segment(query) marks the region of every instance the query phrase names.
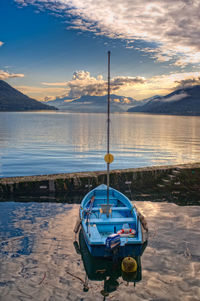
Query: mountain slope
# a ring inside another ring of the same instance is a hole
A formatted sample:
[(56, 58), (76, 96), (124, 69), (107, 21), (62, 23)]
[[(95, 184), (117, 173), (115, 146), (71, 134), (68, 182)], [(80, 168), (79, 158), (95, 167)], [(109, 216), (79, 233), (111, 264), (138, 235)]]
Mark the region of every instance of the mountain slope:
[(0, 80), (0, 111), (16, 111), (37, 110), (56, 110), (56, 108), (42, 103), (31, 98), (23, 94), (16, 89), (9, 85), (9, 84), (2, 80)]
[[(76, 99), (71, 99), (67, 97), (59, 98), (54, 99), (56, 100), (50, 101), (49, 100), (48, 104), (51, 104), (62, 110), (65, 110), (75, 112), (101, 113), (107, 112), (107, 95), (101, 96), (95, 96), (85, 95), (81, 97)], [(128, 110), (130, 108), (137, 105), (144, 104), (144, 102), (137, 101), (130, 97), (119, 96), (114, 94), (110, 94), (111, 108), (111, 112), (124, 112)]]
[(154, 98), (142, 106), (130, 108), (127, 112), (136, 112), (155, 113), (162, 114), (185, 115), (200, 115), (200, 85), (195, 85), (197, 86), (193, 86), (176, 90), (173, 92), (165, 96), (161, 97), (162, 96), (156, 97)]

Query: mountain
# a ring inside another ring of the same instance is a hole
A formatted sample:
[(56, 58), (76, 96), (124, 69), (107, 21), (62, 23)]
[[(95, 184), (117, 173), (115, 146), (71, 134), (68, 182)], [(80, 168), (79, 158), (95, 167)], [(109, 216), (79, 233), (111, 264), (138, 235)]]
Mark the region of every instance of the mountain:
[[(79, 98), (75, 99), (67, 98), (69, 97), (57, 98), (53, 101), (49, 101), (46, 103), (54, 105), (56, 107), (61, 110), (65, 110), (75, 112), (101, 113), (107, 112), (107, 95), (101, 96), (96, 96), (84, 95)], [(110, 94), (111, 108), (111, 112), (126, 112), (129, 108), (140, 105), (144, 104), (144, 102), (137, 101), (130, 97), (119, 96), (114, 94)]]
[(0, 111), (18, 111), (39, 110), (57, 110), (57, 108), (48, 105), (35, 100), (23, 94), (16, 89), (9, 85), (9, 84), (2, 80), (0, 80)]
[(158, 95), (154, 95), (154, 96), (147, 98), (141, 101), (145, 102), (144, 103), (144, 104), (148, 102), (156, 99), (161, 98), (162, 97)]
[(181, 88), (167, 95), (162, 97), (160, 96), (156, 96), (154, 97), (145, 104), (143, 106), (139, 106), (128, 109), (128, 112), (135, 112), (156, 113), (160, 114), (181, 115), (200, 115), (200, 85), (196, 85), (196, 86), (187, 87), (185, 88)]

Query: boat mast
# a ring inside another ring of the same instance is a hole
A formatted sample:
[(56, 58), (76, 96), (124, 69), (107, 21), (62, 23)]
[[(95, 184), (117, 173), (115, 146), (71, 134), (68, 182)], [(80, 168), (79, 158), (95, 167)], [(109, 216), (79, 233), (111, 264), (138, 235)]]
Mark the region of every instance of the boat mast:
[[(104, 159), (107, 164), (107, 206), (109, 203), (109, 184), (110, 186), (109, 180), (110, 168), (110, 164), (113, 162), (114, 158), (114, 157), (110, 152), (109, 146), (110, 142), (110, 51), (108, 51), (108, 93), (107, 110), (107, 153), (104, 158)], [(107, 207), (108, 209), (108, 206)], [(108, 213), (109, 215), (109, 212)]]
[[(110, 148), (109, 150), (110, 138), (110, 51), (108, 51), (108, 94), (107, 111), (108, 116), (107, 123), (107, 154), (109, 158)], [(110, 163), (108, 159), (107, 164), (107, 204), (109, 204), (109, 179), (110, 167)]]

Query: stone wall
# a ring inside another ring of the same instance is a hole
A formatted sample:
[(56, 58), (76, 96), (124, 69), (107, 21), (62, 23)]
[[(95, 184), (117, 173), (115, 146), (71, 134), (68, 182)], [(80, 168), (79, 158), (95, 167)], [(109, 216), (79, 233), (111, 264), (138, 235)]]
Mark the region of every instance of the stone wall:
[[(165, 166), (160, 166), (141, 168), (117, 170), (110, 171), (110, 186), (117, 189), (126, 194), (151, 193), (191, 193), (200, 194), (200, 163), (196, 163), (194, 164), (189, 164)], [(90, 190), (103, 183), (106, 184), (106, 172), (85, 172), (81, 173), (71, 173), (51, 175), (32, 176), (9, 178), (0, 178), (0, 198), (4, 198), (28, 196), (32, 197), (41, 196), (59, 196), (64, 198), (69, 196), (78, 195), (82, 196)]]

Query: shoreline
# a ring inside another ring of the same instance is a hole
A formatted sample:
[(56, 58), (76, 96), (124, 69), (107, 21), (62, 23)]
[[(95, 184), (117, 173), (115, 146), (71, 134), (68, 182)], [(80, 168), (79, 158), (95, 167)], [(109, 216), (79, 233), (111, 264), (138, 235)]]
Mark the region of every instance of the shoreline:
[[(193, 194), (200, 194), (200, 163), (191, 163), (189, 164), (184, 164), (160, 166), (144, 167), (140, 168), (120, 169), (110, 171), (110, 185), (124, 193), (133, 191), (135, 193), (167, 193), (169, 194), (174, 192), (182, 194), (192, 193)], [(17, 177), (8, 177), (0, 178), (0, 196), (5, 198), (27, 196), (60, 196), (64, 197), (77, 194), (82, 195), (86, 194), (90, 190), (99, 185), (106, 182), (106, 171), (95, 171), (93, 172), (85, 172), (67, 173), (44, 175)]]

